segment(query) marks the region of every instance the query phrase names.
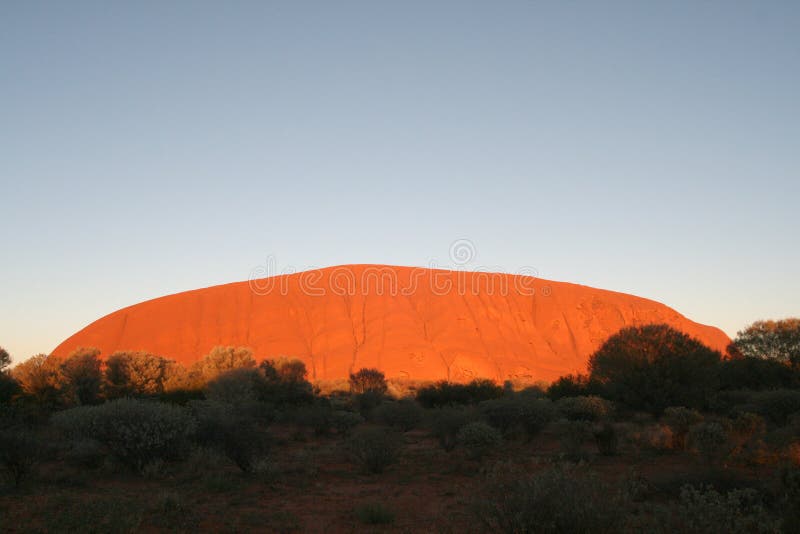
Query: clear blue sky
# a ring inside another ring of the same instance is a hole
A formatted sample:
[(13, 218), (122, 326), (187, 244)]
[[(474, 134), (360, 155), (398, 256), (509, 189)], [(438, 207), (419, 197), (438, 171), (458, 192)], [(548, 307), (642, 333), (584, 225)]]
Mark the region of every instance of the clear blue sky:
[(363, 262), (411, 265), (448, 264), (448, 246), (456, 238), (471, 238), (479, 251), (474, 263), (512, 272), (523, 266), (535, 266), (542, 277), (628, 292), (662, 301), (695, 320), (720, 326), (731, 335), (754, 319), (800, 315), (800, 2), (486, 2), (199, 2), (49, 2), (5, 0), (0, 6), (0, 341), (17, 361), (51, 349), (61, 340), (107, 312), (159, 295), (248, 278), (252, 269), (273, 254), (281, 268)]

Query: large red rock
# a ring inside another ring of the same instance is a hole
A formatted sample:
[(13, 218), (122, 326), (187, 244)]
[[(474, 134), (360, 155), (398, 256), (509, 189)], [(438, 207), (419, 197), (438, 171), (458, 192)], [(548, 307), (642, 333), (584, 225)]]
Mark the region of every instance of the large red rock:
[(62, 357), (81, 345), (100, 348), (104, 357), (118, 350), (146, 350), (190, 365), (217, 345), (251, 346), (258, 360), (286, 355), (304, 360), (311, 379), (326, 380), (345, 378), (349, 372), (365, 367), (377, 367), (390, 377), (430, 380), (446, 379), (462, 381), (477, 377), (550, 381), (566, 374), (586, 371), (588, 358), (606, 338), (626, 326), (664, 322), (723, 352), (730, 340), (720, 329), (693, 322), (667, 306), (640, 297), (578, 285), (515, 275), (369, 265), (349, 265), (205, 288), (166, 296), (127, 307), (101, 318), (61, 343), (52, 353)]

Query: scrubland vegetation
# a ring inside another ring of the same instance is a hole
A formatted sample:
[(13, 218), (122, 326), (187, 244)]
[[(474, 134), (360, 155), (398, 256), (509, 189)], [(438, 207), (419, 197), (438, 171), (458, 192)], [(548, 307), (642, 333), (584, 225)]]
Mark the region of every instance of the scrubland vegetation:
[(355, 370), (346, 384), (310, 384), (303, 363), (289, 358), (262, 362), (247, 348), (217, 347), (188, 370), (161, 357), (140, 352), (117, 353), (101, 361), (95, 349), (80, 349), (64, 360), (38, 355), (11, 369), (8, 354), (0, 350), (0, 530), (7, 532), (258, 531), (274, 532), (380, 530), (452, 532), (799, 532), (800, 523), (800, 325), (790, 322), (756, 323), (738, 337), (725, 357), (662, 324), (628, 328), (611, 337), (591, 358), (587, 376), (568, 376), (548, 385), (496, 384), (490, 381), (425, 384), (388, 380), (376, 369)]

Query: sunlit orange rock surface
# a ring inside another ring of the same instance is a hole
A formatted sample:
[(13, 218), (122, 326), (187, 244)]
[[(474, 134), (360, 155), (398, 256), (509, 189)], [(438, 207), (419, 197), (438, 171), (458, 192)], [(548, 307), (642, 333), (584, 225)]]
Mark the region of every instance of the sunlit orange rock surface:
[(640, 297), (573, 284), (536, 279), (527, 276), (370, 265), (350, 265), (210, 287), (166, 296), (124, 308), (99, 319), (60, 344), (52, 353), (62, 357), (81, 345), (100, 348), (104, 357), (118, 350), (146, 350), (190, 365), (217, 345), (251, 346), (258, 360), (286, 355), (300, 358), (306, 363), (311, 380), (345, 379), (349, 372), (365, 367), (378, 367), (389, 377), (402, 377), (419, 380), (468, 380), (474, 377), (549, 381), (569, 373), (586, 371), (588, 358), (606, 338), (625, 326), (664, 322), (723, 352), (730, 340), (721, 330), (691, 321), (665, 305)]

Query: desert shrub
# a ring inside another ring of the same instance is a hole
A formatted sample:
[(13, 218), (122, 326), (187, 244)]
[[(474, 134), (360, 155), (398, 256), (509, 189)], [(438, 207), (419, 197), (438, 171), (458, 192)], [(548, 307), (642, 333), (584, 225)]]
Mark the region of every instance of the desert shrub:
[(759, 393), (749, 390), (724, 390), (716, 393), (709, 398), (709, 409), (715, 413), (722, 415), (730, 416), (743, 411), (753, 413), (757, 408), (754, 400)]
[(665, 532), (714, 533), (748, 534), (753, 533), (780, 533), (779, 523), (767, 513), (756, 491), (751, 489), (738, 489), (722, 494), (710, 487), (696, 488), (692, 486), (686, 486), (681, 490), (678, 508), (666, 522)]
[(85, 468), (94, 469), (100, 467), (108, 453), (101, 443), (94, 439), (86, 438), (82, 438), (73, 441), (70, 445), (65, 455), (65, 460), (74, 465)]
[(384, 374), (377, 369), (365, 368), (349, 375), (349, 384), (351, 393), (357, 395), (369, 392), (377, 393), (382, 396), (386, 393), (388, 386)]
[(364, 422), (364, 418), (360, 414), (344, 410), (336, 410), (331, 413), (331, 423), (339, 435), (349, 435), (352, 430), (353, 429)]
[(781, 320), (757, 321), (738, 333), (733, 343), (735, 350), (745, 356), (769, 359), (784, 363), (795, 368), (800, 368), (800, 318), (788, 318)]
[(689, 444), (709, 463), (716, 463), (721, 460), (728, 447), (728, 436), (725, 428), (720, 422), (714, 421), (707, 421), (696, 425), (689, 431), (688, 438)]
[(537, 398), (523, 401), (523, 408), (521, 416), (521, 423), (524, 431), (529, 440), (539, 434), (547, 424), (554, 420), (556, 412), (555, 407), (550, 400), (542, 398)]
[(589, 359), (590, 377), (602, 384), (605, 396), (633, 408), (647, 410), (659, 415), (667, 406), (683, 406), (699, 409), (705, 408), (707, 397), (717, 389), (717, 373), (721, 355), (693, 338), (666, 325), (661, 324), (625, 328), (609, 338)]
[(458, 431), (457, 438), (457, 443), (464, 448), (471, 459), (481, 459), (488, 453), (497, 448), (502, 442), (502, 435), (496, 428), (480, 421), (475, 421), (466, 424)]
[[(170, 366), (169, 362), (163, 358), (143, 351), (136, 352), (117, 352), (108, 357), (106, 361), (105, 377), (107, 396), (114, 398), (126, 396), (158, 395), (164, 392)], [(173, 369), (172, 378), (175, 381), (175, 373)]]
[(567, 460), (578, 461), (584, 458), (583, 446), (588, 440), (593, 438), (591, 425), (586, 421), (578, 420), (572, 421), (564, 421), (558, 424), (557, 428), (558, 434), (558, 438), (562, 454)]
[(223, 372), (208, 382), (206, 386), (205, 395), (208, 400), (230, 404), (237, 407), (249, 405), (257, 401), (257, 384), (261, 377), (256, 369), (248, 368), (239, 368)]
[(9, 403), (14, 398), (21, 393), (22, 389), (20, 385), (14, 377), (9, 373), (5, 371), (0, 371), (0, 405)]
[(330, 407), (321, 403), (317, 403), (313, 405), (300, 407), (295, 410), (294, 415), (295, 421), (301, 426), (311, 428), (316, 436), (328, 435), (333, 425), (332, 416), (333, 412)]
[(467, 384), (460, 384), (443, 381), (418, 389), (416, 397), (417, 401), (425, 408), (436, 408), (455, 405), (474, 404), (502, 397), (504, 393), (503, 389), (492, 381), (484, 379), (476, 379)]
[(547, 388), (547, 396), (553, 400), (557, 400), (564, 397), (571, 397), (595, 395), (600, 395), (602, 392), (602, 387), (597, 381), (591, 380), (589, 376), (580, 374), (574, 375), (570, 374), (559, 378)]
[(395, 520), (395, 514), (391, 510), (381, 503), (368, 503), (357, 506), (355, 509), (354, 513), (356, 517), (362, 524), (369, 525), (382, 525), (393, 524)]
[(227, 371), (240, 368), (254, 368), (256, 365), (251, 348), (246, 347), (218, 346), (212, 349), (210, 353), (194, 364), (192, 370), (197, 374), (201, 384), (205, 384), (214, 378)]
[(16, 487), (20, 485), (26, 477), (30, 475), (41, 458), (42, 447), (40, 442), (34, 435), (27, 431), (19, 429), (0, 430), (0, 467), (8, 481)]
[(267, 456), (270, 448), (269, 436), (260, 429), (254, 420), (239, 412), (230, 404), (211, 401), (192, 401), (189, 406), (197, 422), (197, 440), (200, 445), (215, 448), (221, 452), (239, 467), (243, 472), (250, 473), (258, 460)]
[(779, 505), (783, 511), (783, 522), (784, 532), (800, 532), (800, 467), (796, 466), (782, 468), (780, 475), (780, 484)]
[(97, 403), (100, 398), (100, 393), (103, 380), (103, 374), (101, 370), (100, 351), (94, 348), (78, 348), (59, 364), (63, 381), (63, 388), (72, 399), (79, 404), (84, 405)]
[(556, 404), (559, 413), (571, 421), (597, 421), (609, 416), (611, 412), (611, 406), (608, 401), (596, 396), (582, 396), (578, 397), (564, 397), (558, 400)]
[(95, 439), (107, 447), (111, 453), (124, 464), (139, 470), (147, 463), (157, 459), (170, 459), (181, 456), (187, 449), (189, 440), (196, 428), (194, 421), (184, 408), (156, 402), (131, 399), (119, 399), (100, 405), (74, 408), (55, 414), (52, 419), (54, 425), (74, 439)]
[(447, 407), (434, 410), (431, 415), (431, 425), (432, 433), (438, 440), (440, 445), (444, 450), (449, 451), (453, 450), (456, 446), (458, 433), (463, 426), (474, 420), (474, 416), (464, 409), (451, 407)]
[(280, 406), (287, 405), (301, 405), (314, 403), (314, 389), (312, 385), (307, 379), (307, 371), (304, 363), (300, 360), (283, 357), (276, 360), (268, 360), (261, 363), (259, 369), (261, 376), (261, 380), (257, 382), (259, 400)]
[(507, 436), (511, 434), (513, 430), (521, 424), (525, 404), (512, 397), (506, 397), (481, 402), (478, 407), (485, 420), (492, 426)]
[(375, 411), (375, 416), (381, 421), (386, 424), (404, 432), (409, 431), (417, 427), (423, 419), (423, 410), (414, 400), (406, 399), (393, 402), (383, 402)]
[(63, 405), (65, 401), (62, 389), (64, 378), (60, 366), (60, 361), (56, 358), (44, 354), (40, 354), (16, 365), (11, 371), (11, 375), (19, 384), (24, 394), (31, 398), (41, 407), (53, 408)]
[(785, 425), (788, 420), (789, 416), (800, 411), (800, 390), (781, 389), (783, 390), (764, 391), (755, 394), (753, 400), (755, 407), (755, 411), (777, 425)]
[(615, 455), (618, 449), (619, 439), (616, 429), (612, 423), (608, 422), (604, 422), (593, 429), (593, 435), (599, 451), (602, 455), (608, 456)]
[(512, 466), (500, 465), (489, 472), (481, 485), (481, 489), (475, 497), (473, 508), (476, 518), (487, 532), (499, 532), (512, 534), (528, 532), (547, 533), (611, 533), (621, 531), (625, 505), (608, 487), (596, 480), (564, 466), (555, 466), (530, 474), (524, 469), (517, 469)]
[(369, 473), (380, 473), (396, 461), (402, 441), (402, 437), (383, 428), (373, 427), (363, 427), (354, 431), (347, 443), (348, 450), (353, 458)]
[(757, 390), (789, 388), (797, 383), (797, 374), (786, 364), (776, 360), (757, 357), (739, 357), (721, 361), (719, 367), (719, 385), (722, 390), (733, 390), (744, 389)]
[(683, 407), (669, 407), (664, 410), (662, 417), (662, 421), (669, 426), (672, 433), (672, 447), (678, 450), (684, 450), (686, 446), (686, 438), (692, 426), (702, 421), (703, 417), (699, 412)]

